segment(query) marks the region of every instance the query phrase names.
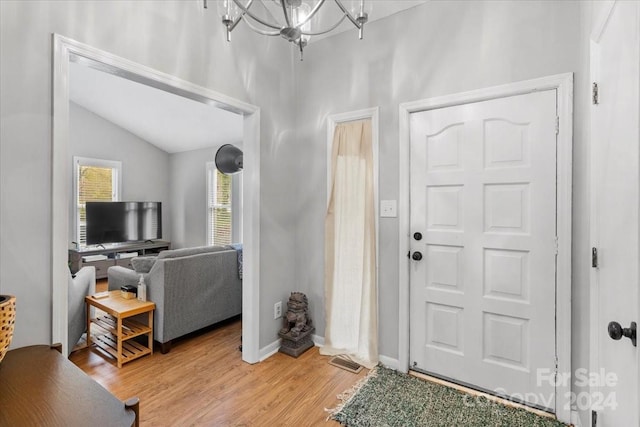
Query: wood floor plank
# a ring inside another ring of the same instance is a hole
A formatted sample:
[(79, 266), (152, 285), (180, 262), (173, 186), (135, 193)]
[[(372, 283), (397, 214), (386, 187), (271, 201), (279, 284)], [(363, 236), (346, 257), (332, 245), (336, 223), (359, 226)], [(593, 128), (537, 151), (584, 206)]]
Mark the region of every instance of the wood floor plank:
[(140, 398), (141, 426), (197, 425), (218, 426), (291, 426), (340, 425), (332, 421), (326, 422), (327, 414), (324, 409), (338, 405), (336, 396), (352, 386), (368, 373), (366, 369), (357, 375), (328, 364), (329, 357), (321, 356), (317, 348), (312, 348), (296, 359), (279, 352), (263, 362), (253, 365), (242, 362), (240, 350), (241, 320), (236, 320), (207, 332), (176, 341), (170, 352), (164, 355), (158, 352), (131, 362), (118, 369), (114, 363), (94, 349), (82, 349), (74, 352), (69, 359), (121, 400), (136, 396)]

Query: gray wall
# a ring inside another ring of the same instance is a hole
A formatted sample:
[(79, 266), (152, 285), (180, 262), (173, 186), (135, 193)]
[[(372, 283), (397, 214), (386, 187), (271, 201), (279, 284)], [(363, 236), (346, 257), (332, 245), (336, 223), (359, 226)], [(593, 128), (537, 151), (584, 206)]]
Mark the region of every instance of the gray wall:
[[(207, 241), (206, 230), (207, 200), (206, 189), (206, 164), (214, 160), (218, 147), (216, 147), (171, 154), (169, 171), (170, 179), (170, 192), (172, 243), (172, 248), (180, 248), (206, 245)], [(242, 219), (241, 215), (242, 209), (240, 185), (242, 185), (240, 173), (232, 176), (233, 230), (233, 242), (242, 242), (240, 232)], [(242, 143), (235, 143), (237, 147), (242, 148)]]
[(17, 320), (12, 348), (51, 341), (51, 177), (52, 33), (57, 33), (257, 106), (261, 108), (261, 167), (260, 186), (261, 190), (260, 347), (266, 346), (274, 340), (281, 323), (272, 317), (273, 302), (292, 288), (295, 250), (291, 225), (294, 221), (295, 203), (291, 196), (295, 191), (292, 169), (295, 159), (291, 149), (295, 142), (293, 138), (293, 69), (294, 57), (291, 46), (279, 39), (260, 36), (240, 26), (234, 31), (232, 44), (227, 43), (215, 9), (203, 10), (201, 2), (167, 1), (156, 2), (40, 1), (36, 2), (3, 0), (0, 4), (0, 221), (0, 293), (17, 295)]
[[(574, 106), (573, 281), (572, 290), (573, 308), (573, 368), (588, 367), (588, 299), (589, 251), (588, 146), (588, 56), (588, 2), (510, 1), (496, 2), (432, 1), (385, 19), (367, 24), (364, 40), (358, 40), (356, 32), (343, 33), (312, 44), (306, 49), (304, 62), (298, 64), (298, 73), (301, 77), (297, 92), (297, 138), (300, 142), (298, 153), (298, 215), (296, 238), (296, 286), (310, 297), (310, 306), (318, 334), (324, 335), (324, 293), (322, 284), (324, 255), (323, 235), (326, 198), (326, 119), (328, 115), (380, 106), (380, 199), (399, 199), (399, 172), (398, 145), (398, 107), (401, 103), (561, 73), (574, 72)], [(398, 219), (380, 218), (379, 311), (380, 354), (394, 359), (398, 357)]]
[(171, 224), (173, 237), (172, 248), (178, 248), (206, 245), (206, 163), (214, 158), (216, 150), (212, 148), (197, 150), (181, 153), (171, 154), (169, 174), (171, 176), (170, 185), (172, 220)]
[[(163, 239), (171, 241), (171, 228), (169, 224), (171, 205), (169, 201), (169, 154), (122, 128), (110, 122), (77, 104), (70, 102), (70, 131), (69, 162), (76, 156), (118, 161), (122, 162), (122, 187), (121, 201), (158, 201), (162, 203)], [(71, 170), (67, 181), (70, 183), (69, 194), (70, 231), (69, 241), (75, 241), (74, 212), (74, 198), (72, 185), (73, 179), (73, 170)]]

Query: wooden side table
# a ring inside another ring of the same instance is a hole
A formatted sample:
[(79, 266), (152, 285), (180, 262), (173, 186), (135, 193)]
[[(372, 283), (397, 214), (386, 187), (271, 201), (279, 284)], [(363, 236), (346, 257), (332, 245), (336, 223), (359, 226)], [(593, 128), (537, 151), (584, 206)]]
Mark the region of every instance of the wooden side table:
[[(91, 330), (91, 322), (97, 325), (106, 333), (96, 334), (93, 338), (96, 345), (116, 359), (118, 368), (121, 368), (123, 364), (149, 354), (153, 354), (153, 312), (155, 308), (155, 303), (149, 301), (143, 302), (136, 299), (126, 299), (122, 297), (120, 291), (110, 291), (108, 297), (98, 299), (91, 296), (85, 296), (87, 315), (87, 346), (90, 347), (92, 343)], [(143, 313), (148, 313), (148, 321), (146, 325), (130, 318)], [(108, 314), (91, 318), (91, 307), (95, 307)], [(131, 338), (147, 335), (147, 347)]]

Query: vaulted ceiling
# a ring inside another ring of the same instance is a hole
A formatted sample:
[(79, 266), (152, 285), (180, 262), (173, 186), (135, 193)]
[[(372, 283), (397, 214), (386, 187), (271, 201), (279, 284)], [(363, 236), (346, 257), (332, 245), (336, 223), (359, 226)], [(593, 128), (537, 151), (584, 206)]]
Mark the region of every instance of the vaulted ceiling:
[[(79, 63), (71, 63), (70, 76), (70, 100), (75, 103), (169, 153), (174, 153), (228, 144), (242, 145), (242, 119), (240, 115), (173, 94), (105, 72), (91, 68)], [(375, 0), (370, 18), (372, 22), (426, 2), (425, 1), (407, 0)], [(314, 43), (333, 34), (346, 31), (357, 31), (350, 22), (344, 22), (333, 33), (312, 37), (310, 43)], [(340, 11), (327, 2), (325, 15), (321, 17), (328, 22), (335, 22)]]

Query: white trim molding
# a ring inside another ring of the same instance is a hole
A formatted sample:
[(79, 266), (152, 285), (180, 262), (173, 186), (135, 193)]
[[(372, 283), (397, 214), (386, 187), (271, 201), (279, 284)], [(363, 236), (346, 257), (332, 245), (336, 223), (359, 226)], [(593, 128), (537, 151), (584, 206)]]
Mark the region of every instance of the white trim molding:
[(274, 355), (278, 352), (281, 345), (281, 340), (280, 338), (266, 346), (260, 349), (260, 353), (259, 362), (262, 362), (270, 357)]
[(260, 360), (259, 337), (260, 194), (260, 109), (255, 106), (101, 50), (57, 34), (53, 34), (53, 96), (52, 161), (52, 234), (51, 238), (52, 286), (52, 342), (63, 343), (63, 354), (67, 353), (68, 342), (67, 331), (67, 275), (69, 212), (69, 186), (73, 183), (67, 182), (71, 165), (69, 154), (69, 62), (75, 62), (197, 101), (243, 115), (244, 186), (243, 191), (243, 244), (244, 254), (242, 321), (243, 348), (242, 359), (249, 363), (256, 363)]
[(320, 336), (313, 334), (311, 337), (311, 338), (313, 342), (316, 347), (323, 347), (325, 343), (325, 341), (324, 336)]
[(112, 201), (120, 201), (122, 196), (122, 184), (123, 180), (122, 171), (122, 161), (73, 156), (73, 208), (74, 238), (76, 245), (80, 245), (81, 228), (78, 203), (80, 197), (79, 178), (79, 168), (85, 166), (89, 166), (105, 168), (109, 168), (115, 171), (112, 176), (113, 191), (112, 196)]
[[(411, 113), (512, 96), (546, 90), (557, 90), (557, 112), (559, 119), (559, 129), (557, 137), (557, 217), (557, 234), (558, 238), (556, 308), (556, 341), (558, 372), (571, 373), (571, 270), (572, 172), (573, 110), (573, 73), (566, 73), (551, 76), (417, 101), (400, 104), (399, 110), (399, 254), (399, 348), (398, 371), (407, 372), (409, 368), (409, 309), (410, 305), (409, 262), (407, 255), (410, 246), (410, 157), (410, 117)], [(570, 396), (571, 386), (567, 381), (556, 388), (556, 416), (563, 422), (570, 422), (571, 416), (569, 407), (564, 400)]]
[(379, 355), (379, 360), (382, 365), (390, 369), (396, 370), (400, 370), (399, 367), (400, 367), (399, 360), (387, 356), (381, 355)]
[[(399, 364), (398, 359), (393, 358), (383, 355), (379, 355), (379, 362), (386, 367), (391, 369), (398, 370)], [(313, 334), (311, 337), (313, 342), (316, 347), (323, 347), (325, 342), (324, 337)]]

